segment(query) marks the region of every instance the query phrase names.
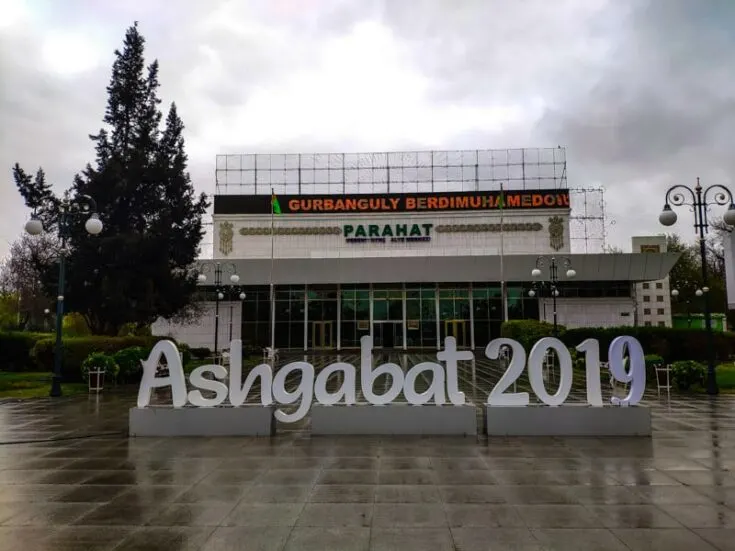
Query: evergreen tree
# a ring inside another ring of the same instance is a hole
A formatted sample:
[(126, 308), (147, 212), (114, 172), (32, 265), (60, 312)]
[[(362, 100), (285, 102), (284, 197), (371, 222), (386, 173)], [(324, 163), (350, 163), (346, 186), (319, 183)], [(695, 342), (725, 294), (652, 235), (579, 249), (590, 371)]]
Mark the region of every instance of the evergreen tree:
[[(94, 333), (115, 335), (126, 323), (149, 324), (159, 316), (170, 317), (185, 311), (191, 304), (197, 283), (190, 269), (196, 258), (204, 232), (201, 218), (209, 205), (205, 194), (196, 195), (187, 171), (187, 157), (184, 150), (183, 124), (173, 103), (162, 132), (157, 60), (146, 67), (144, 56), (145, 39), (140, 33), (136, 23), (126, 31), (122, 52), (116, 49), (104, 119), (105, 127), (89, 138), (95, 143), (96, 160), (75, 177), (70, 195), (89, 194), (95, 201), (105, 230), (98, 236), (88, 236), (84, 228), (84, 217), (74, 221), (69, 232), (65, 310), (81, 312)], [(43, 199), (56, 201), (41, 171), (34, 181), (17, 164), (14, 173), (17, 187), (30, 208), (38, 208)], [(56, 274), (47, 266), (43, 283), (51, 290), (56, 284)], [(45, 215), (44, 226), (48, 231), (56, 222), (51, 215)]]

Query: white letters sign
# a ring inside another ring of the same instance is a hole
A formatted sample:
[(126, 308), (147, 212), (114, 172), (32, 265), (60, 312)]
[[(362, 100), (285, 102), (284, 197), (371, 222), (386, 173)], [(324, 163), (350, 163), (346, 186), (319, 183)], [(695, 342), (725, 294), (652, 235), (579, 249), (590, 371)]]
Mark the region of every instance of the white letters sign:
[[(300, 420), (307, 414), (313, 400), (322, 405), (333, 405), (341, 402), (348, 406), (356, 403), (358, 373), (354, 365), (343, 362), (332, 363), (316, 373), (313, 365), (302, 360), (286, 364), (274, 374), (271, 366), (264, 363), (253, 368), (242, 382), (242, 344), (239, 339), (231, 342), (229, 371), (221, 365), (204, 365), (193, 370), (188, 382), (195, 389), (188, 392), (184, 371), (176, 345), (170, 341), (159, 341), (143, 363), (143, 373), (138, 396), (138, 408), (149, 406), (152, 389), (170, 386), (173, 408), (182, 408), (188, 403), (196, 407), (213, 407), (221, 405), (229, 398), (230, 405), (237, 407), (244, 404), (258, 377), (260, 381), (260, 401), (263, 406), (298, 404), (291, 414), (279, 409), (274, 414), (277, 420), (288, 423)], [(446, 363), (422, 362), (405, 371), (396, 363), (386, 363), (373, 368), (372, 337), (366, 336), (361, 338), (360, 389), (368, 404), (382, 406), (392, 403), (402, 393), (409, 405), (421, 406), (426, 404), (460, 406), (466, 403), (458, 383), (458, 361), (475, 359), (472, 351), (457, 351), (455, 337), (446, 337), (444, 350), (437, 353), (437, 359)], [(506, 392), (527, 369), (531, 390), (541, 402), (548, 406), (562, 406), (571, 392), (573, 374), (571, 353), (558, 338), (546, 337), (536, 342), (527, 355), (519, 341), (505, 338), (494, 339), (487, 346), (484, 353), (488, 359), (497, 360), (503, 348), (510, 350), (510, 361), (505, 372), (488, 396), (487, 404), (491, 406), (527, 406), (530, 402), (529, 392)], [(612, 340), (608, 352), (610, 374), (614, 380), (630, 385), (626, 398), (612, 397), (613, 405), (634, 405), (643, 398), (646, 377), (643, 348), (634, 337), (622, 336)], [(599, 341), (589, 338), (575, 348), (585, 355), (587, 399), (589, 405), (600, 408), (603, 404), (601, 391)], [(543, 363), (548, 351), (553, 351), (558, 359), (559, 374), (558, 387), (553, 394), (547, 389), (543, 374)], [(327, 390), (328, 379), (336, 373), (341, 373), (341, 385), (334, 393)], [(379, 394), (374, 387), (375, 380), (382, 375), (389, 375), (389, 384)], [(425, 393), (416, 391), (416, 379), (426, 379), (430, 372), (431, 383)], [(298, 373), (298, 385), (287, 390), (286, 380), (293, 373)], [(161, 359), (165, 359), (169, 373), (165, 376), (156, 376)], [(202, 391), (215, 395), (206, 398)]]

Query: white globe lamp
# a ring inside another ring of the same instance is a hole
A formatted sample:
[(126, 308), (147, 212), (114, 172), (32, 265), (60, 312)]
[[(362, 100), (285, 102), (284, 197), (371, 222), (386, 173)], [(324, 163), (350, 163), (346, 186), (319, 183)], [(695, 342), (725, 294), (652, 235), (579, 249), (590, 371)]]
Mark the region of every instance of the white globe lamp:
[(667, 226), (671, 226), (675, 224), (677, 220), (677, 214), (671, 208), (669, 204), (666, 204), (663, 209), (663, 210), (659, 216), (659, 221), (662, 225)]
[(103, 229), (103, 224), (96, 214), (94, 214), (86, 221), (85, 226), (86, 231), (91, 235), (97, 235), (101, 233)]
[(43, 231), (43, 227), (42, 222), (38, 219), (32, 217), (25, 225), (25, 231), (29, 234), (33, 236), (40, 235)]

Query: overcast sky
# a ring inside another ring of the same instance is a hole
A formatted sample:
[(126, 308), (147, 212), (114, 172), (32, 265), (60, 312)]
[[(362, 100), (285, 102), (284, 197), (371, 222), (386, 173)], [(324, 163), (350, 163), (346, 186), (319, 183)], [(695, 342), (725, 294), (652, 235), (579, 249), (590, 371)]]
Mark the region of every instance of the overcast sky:
[[(733, 185), (735, 154), (735, 2), (731, 0), (179, 0), (0, 0), (0, 257), (18, 236), (28, 215), (11, 179), (11, 167), (16, 160), (30, 172), (42, 165), (58, 190), (68, 188), (75, 173), (94, 157), (88, 134), (100, 129), (114, 49), (121, 46), (125, 30), (136, 19), (147, 41), (147, 59), (160, 59), (163, 104), (176, 101), (185, 124), (191, 174), (198, 189), (213, 194), (216, 153), (470, 149), (566, 146), (570, 187), (605, 187), (610, 244), (629, 248), (630, 235), (661, 233), (657, 220), (667, 185), (692, 184), (699, 175), (705, 184)], [(687, 237), (693, 234), (691, 214), (682, 210), (678, 230)]]

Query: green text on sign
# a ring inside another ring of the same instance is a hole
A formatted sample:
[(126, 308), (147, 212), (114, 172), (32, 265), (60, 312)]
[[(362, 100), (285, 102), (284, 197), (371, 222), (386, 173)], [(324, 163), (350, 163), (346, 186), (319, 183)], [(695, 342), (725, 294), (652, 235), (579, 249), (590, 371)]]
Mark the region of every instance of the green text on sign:
[(429, 237), (434, 224), (389, 224), (383, 225), (372, 224), (368, 225), (343, 225), (343, 234), (345, 238), (376, 237)]

